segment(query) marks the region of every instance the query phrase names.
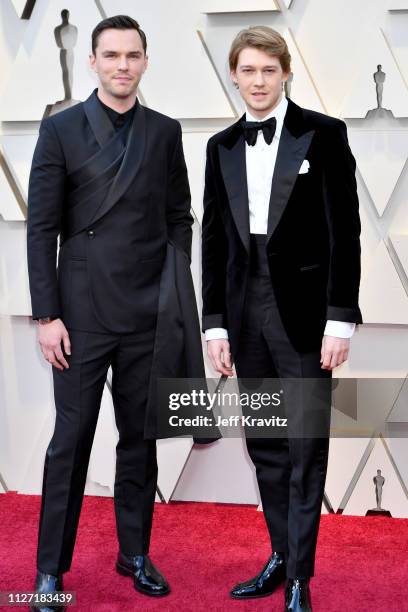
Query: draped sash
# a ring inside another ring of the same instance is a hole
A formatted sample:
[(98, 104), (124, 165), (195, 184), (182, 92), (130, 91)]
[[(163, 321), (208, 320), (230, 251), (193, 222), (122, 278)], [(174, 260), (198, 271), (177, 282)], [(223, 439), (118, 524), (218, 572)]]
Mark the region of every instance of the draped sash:
[[(144, 430), (145, 439), (169, 438), (168, 429), (164, 424), (168, 418), (168, 399), (159, 393), (160, 379), (183, 379), (180, 383), (180, 389), (187, 391), (194, 389), (208, 391), (206, 381), (199, 320), (195, 293), (188, 256), (168, 240), (166, 256), (161, 274), (157, 321)], [(206, 444), (222, 437), (218, 428), (214, 425), (206, 430), (207, 438), (194, 438), (195, 443)], [(196, 432), (191, 428), (191, 436)]]
[(71, 172), (68, 176), (69, 190), (67, 194), (67, 210), (64, 220), (63, 241), (88, 228), (111, 210), (124, 194), (139, 171), (144, 155), (146, 139), (146, 122), (144, 108), (137, 102), (126, 140), (124, 136), (124, 130), (128, 129), (126, 125), (116, 133), (109, 118), (99, 102), (94, 91), (84, 103), (84, 110), (91, 128), (100, 147), (99, 151), (91, 156), (85, 163)]

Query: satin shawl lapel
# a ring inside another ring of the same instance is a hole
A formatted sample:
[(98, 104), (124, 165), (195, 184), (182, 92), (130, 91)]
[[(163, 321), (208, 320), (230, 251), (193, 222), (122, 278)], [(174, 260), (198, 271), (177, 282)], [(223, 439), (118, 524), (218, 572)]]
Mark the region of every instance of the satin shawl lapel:
[[(95, 173), (88, 182), (78, 186), (69, 196), (71, 205), (66, 216), (66, 227), (65, 232), (66, 238), (84, 230), (97, 221), (113, 207), (126, 191), (140, 168), (144, 153), (146, 136), (145, 113), (144, 109), (138, 104), (135, 109), (125, 147), (121, 141), (120, 136), (115, 133), (105, 121), (111, 122), (96, 98), (95, 93), (85, 102), (86, 108), (86, 113), (95, 136), (102, 148), (98, 154), (89, 160), (89, 164), (95, 169)], [(84, 182), (88, 173), (83, 166)]]
[(115, 130), (112, 123), (97, 97), (96, 90), (95, 90), (84, 103), (84, 111), (94, 135), (100, 147), (103, 149), (108, 142), (115, 136)]
[(314, 130), (307, 131), (302, 133), (302, 109), (290, 101), (282, 130), (280, 138), (272, 182), (269, 206), (267, 241), (270, 239), (280, 220), (290, 197), (302, 163), (305, 158), (315, 132)]
[(71, 172), (68, 177), (74, 187), (80, 194), (82, 198), (82, 188), (87, 182), (92, 183), (91, 188), (97, 189), (103, 177), (104, 172), (116, 162), (121, 161), (121, 156), (123, 156), (125, 147), (123, 143), (123, 137), (120, 131), (116, 132), (110, 119), (98, 100), (95, 92), (83, 103), (84, 111), (95, 138), (100, 148), (94, 155), (85, 161), (82, 165)]
[(220, 166), (229, 201), (230, 208), (240, 237), (247, 251), (249, 252), (249, 215), (248, 194), (246, 165), (245, 142), (242, 134), (238, 134), (236, 142), (230, 147), (225, 144), (218, 144), (219, 154)]
[(123, 136), (121, 131), (115, 132), (112, 124), (106, 113), (101, 106), (94, 93), (84, 102), (84, 111), (91, 128), (98, 143), (101, 148), (81, 165), (69, 173), (68, 177), (71, 187), (69, 194), (70, 205), (75, 205), (79, 199), (84, 200), (87, 196), (87, 191), (96, 191), (102, 184), (106, 184), (106, 173), (109, 175), (114, 167), (121, 162), (125, 149), (123, 142)]
[(125, 149), (121, 134), (116, 133), (110, 120), (97, 98), (96, 91), (83, 103), (84, 111), (95, 138), (101, 148), (78, 168), (69, 174), (70, 187), (67, 191), (67, 199), (68, 209), (65, 216), (63, 232), (65, 239), (89, 227), (90, 222), (106, 196), (123, 160)]
[(94, 223), (107, 213), (118, 201), (126, 191), (134, 179), (140, 168), (144, 156), (146, 141), (146, 120), (144, 108), (138, 103), (135, 110), (126, 145), (126, 150), (121, 164), (119, 170), (114, 179), (106, 197), (95, 213), (90, 222)]

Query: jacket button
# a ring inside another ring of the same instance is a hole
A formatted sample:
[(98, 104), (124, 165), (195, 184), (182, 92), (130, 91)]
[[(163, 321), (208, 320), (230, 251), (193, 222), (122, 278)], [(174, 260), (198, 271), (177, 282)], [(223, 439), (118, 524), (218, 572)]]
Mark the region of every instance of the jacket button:
[(87, 234), (90, 239), (93, 239), (95, 237), (95, 233), (94, 230), (89, 230), (88, 229)]

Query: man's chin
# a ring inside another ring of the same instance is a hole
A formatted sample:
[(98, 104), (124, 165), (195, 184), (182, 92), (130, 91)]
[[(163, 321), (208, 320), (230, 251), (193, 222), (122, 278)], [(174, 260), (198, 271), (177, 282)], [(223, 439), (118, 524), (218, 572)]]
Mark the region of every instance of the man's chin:
[(248, 105), (249, 110), (250, 109), (252, 108), (254, 111), (259, 112), (263, 112), (268, 111), (271, 106), (270, 104), (262, 103), (255, 103), (257, 104), (252, 104)]
[(253, 108), (255, 111), (260, 112), (267, 112), (272, 109), (276, 107), (278, 100), (275, 101), (270, 99), (268, 100), (259, 100), (259, 101), (251, 99), (250, 104), (249, 102), (248, 106)]
[(128, 98), (132, 96), (136, 93), (136, 88), (123, 89), (116, 89), (116, 88), (111, 90), (111, 95), (119, 99), (124, 99)]

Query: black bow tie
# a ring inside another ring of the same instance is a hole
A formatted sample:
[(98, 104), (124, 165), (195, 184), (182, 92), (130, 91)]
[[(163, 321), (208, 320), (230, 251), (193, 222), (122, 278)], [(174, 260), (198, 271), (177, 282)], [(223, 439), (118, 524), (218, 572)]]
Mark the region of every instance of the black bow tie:
[(253, 122), (249, 121), (242, 121), (241, 123), (245, 140), (249, 146), (254, 146), (257, 141), (258, 131), (262, 130), (265, 141), (269, 146), (273, 139), (276, 129), (276, 119), (277, 118), (273, 117), (269, 119), (264, 121), (257, 121)]

